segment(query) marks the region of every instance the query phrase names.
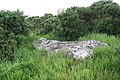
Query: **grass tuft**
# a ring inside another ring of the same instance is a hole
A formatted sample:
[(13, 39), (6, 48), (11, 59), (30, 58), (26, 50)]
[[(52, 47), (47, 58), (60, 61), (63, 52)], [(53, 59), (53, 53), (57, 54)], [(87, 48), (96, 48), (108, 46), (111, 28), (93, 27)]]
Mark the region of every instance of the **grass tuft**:
[[(82, 60), (76, 60), (71, 57), (72, 56), (67, 56), (62, 53), (57, 53), (50, 56), (48, 56), (46, 52), (41, 50), (37, 50), (33, 48), (32, 47), (31, 43), (41, 37), (42, 36), (35, 36), (27, 37), (22, 45), (17, 49), (16, 47), (15, 52), (15, 59), (14, 63), (5, 62), (1, 62), (0, 65), (0, 80), (120, 80), (120, 65), (119, 67), (120, 61), (120, 56), (117, 52), (114, 47), (115, 46), (118, 44), (119, 40), (117, 37), (113, 36), (108, 36), (105, 34), (90, 34), (83, 37), (80, 37), (79, 40), (88, 40), (93, 39), (108, 43), (111, 46), (109, 47), (100, 47), (96, 48), (93, 52), (93, 54), (90, 58)], [(47, 37), (49, 38), (48, 35)]]

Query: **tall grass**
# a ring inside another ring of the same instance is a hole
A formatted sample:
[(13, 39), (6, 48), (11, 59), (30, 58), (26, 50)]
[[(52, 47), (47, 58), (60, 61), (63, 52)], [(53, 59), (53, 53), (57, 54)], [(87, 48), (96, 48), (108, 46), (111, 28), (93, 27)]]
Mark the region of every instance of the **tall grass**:
[[(53, 54), (52, 56), (47, 56), (47, 54), (45, 51), (39, 50), (32, 48), (31, 43), (35, 40), (42, 36), (32, 36), (28, 38), (26, 38), (24, 44), (22, 44), (18, 50), (16, 47), (15, 54), (15, 59), (14, 63), (5, 62), (1, 62), (0, 65), (0, 80), (120, 80), (120, 67), (119, 65), (120, 61), (120, 57), (117, 52), (114, 48), (114, 45), (118, 44), (119, 40), (119, 39), (114, 36), (108, 36), (105, 34), (91, 34), (80, 38), (79, 40), (84, 40), (93, 39), (108, 43), (111, 46), (109, 47), (99, 47), (94, 50), (93, 54), (90, 58), (82, 60), (76, 60), (74, 59), (70, 56), (64, 55), (62, 52), (57, 54)], [(47, 37), (49, 38), (48, 35)]]
[(118, 37), (112, 36), (105, 34), (89, 34), (87, 35), (86, 35), (82, 37), (79, 38), (79, 41), (84, 40), (98, 40), (102, 42), (108, 43), (108, 45), (113, 46), (114, 46), (119, 43), (119, 41)]

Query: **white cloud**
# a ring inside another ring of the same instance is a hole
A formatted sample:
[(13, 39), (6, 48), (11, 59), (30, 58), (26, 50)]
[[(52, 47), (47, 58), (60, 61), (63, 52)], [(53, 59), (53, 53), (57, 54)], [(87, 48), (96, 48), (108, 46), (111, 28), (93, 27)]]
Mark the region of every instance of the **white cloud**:
[[(49, 13), (56, 14), (58, 9), (61, 8), (67, 8), (73, 6), (78, 6), (83, 7), (90, 6), (93, 2), (100, 1), (98, 0), (0, 0), (0, 10), (14, 10), (19, 9), (23, 11), (24, 11), (25, 16), (26, 15), (35, 16), (40, 16), (44, 14), (45, 13)], [(118, 0), (112, 0), (115, 2), (120, 3), (120, 1)]]

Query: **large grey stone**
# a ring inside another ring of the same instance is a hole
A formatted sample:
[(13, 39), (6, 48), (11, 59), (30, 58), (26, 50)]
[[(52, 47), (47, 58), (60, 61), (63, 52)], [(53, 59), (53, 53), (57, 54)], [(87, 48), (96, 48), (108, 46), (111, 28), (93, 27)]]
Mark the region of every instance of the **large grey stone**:
[(64, 51), (65, 54), (71, 55), (74, 57), (72, 58), (78, 59), (82, 58), (83, 59), (92, 55), (93, 49), (99, 46), (108, 46), (108, 44), (106, 43), (101, 43), (100, 41), (94, 40), (80, 41), (62, 41), (52, 40), (48, 40), (44, 38), (41, 38), (37, 40), (38, 41), (33, 42), (33, 46), (37, 49), (43, 49), (47, 51), (47, 52), (51, 54), (52, 53), (57, 53), (59, 51)]

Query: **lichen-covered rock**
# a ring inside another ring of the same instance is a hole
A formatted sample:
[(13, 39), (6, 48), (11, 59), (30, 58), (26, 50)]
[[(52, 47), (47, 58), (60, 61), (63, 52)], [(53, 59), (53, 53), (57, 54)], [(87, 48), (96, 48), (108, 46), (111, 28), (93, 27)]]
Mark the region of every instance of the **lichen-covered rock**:
[(55, 53), (59, 51), (64, 51), (65, 55), (67, 52), (68, 55), (72, 55), (73, 57), (73, 58), (77, 59), (89, 57), (92, 53), (94, 48), (98, 47), (99, 46), (108, 46), (108, 44), (106, 43), (102, 43), (99, 41), (95, 40), (81, 41), (62, 41), (52, 40), (48, 40), (44, 38), (41, 38), (37, 40), (38, 41), (33, 42), (33, 46), (37, 49), (44, 49), (45, 50), (49, 53)]

